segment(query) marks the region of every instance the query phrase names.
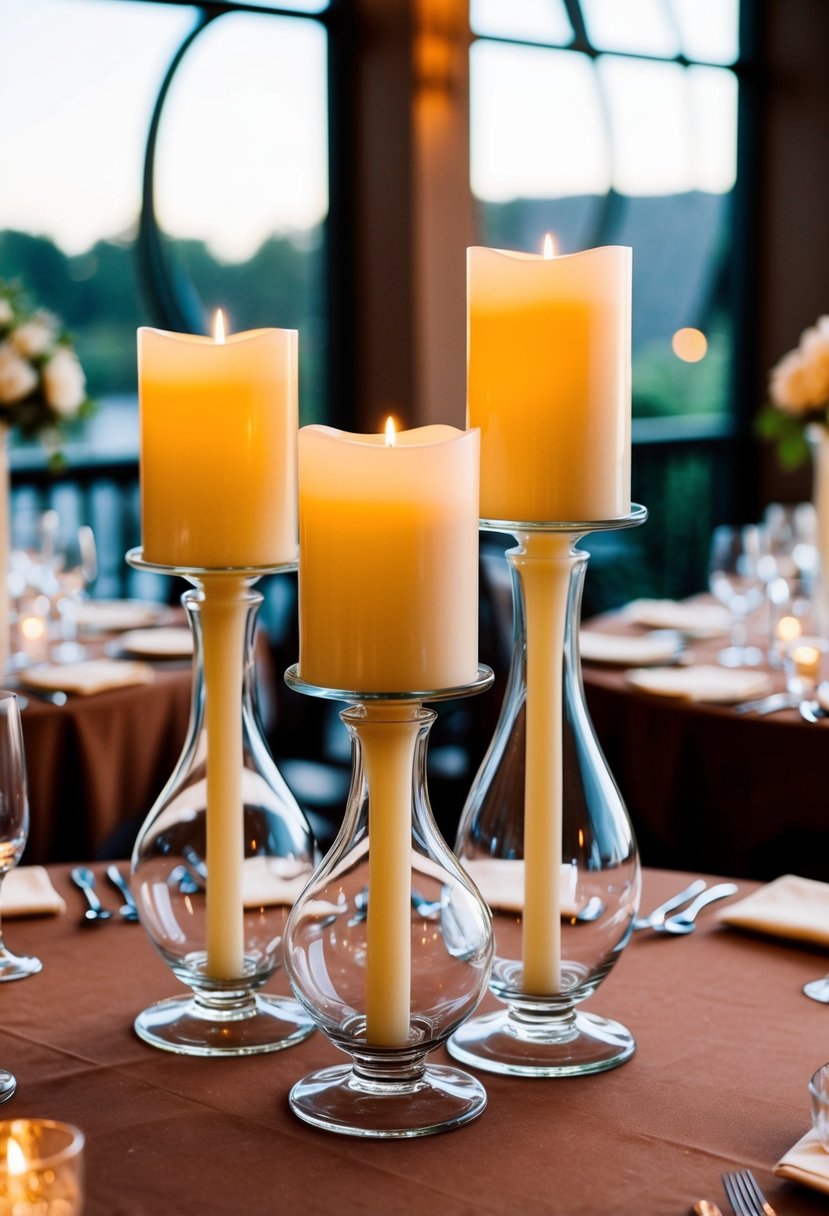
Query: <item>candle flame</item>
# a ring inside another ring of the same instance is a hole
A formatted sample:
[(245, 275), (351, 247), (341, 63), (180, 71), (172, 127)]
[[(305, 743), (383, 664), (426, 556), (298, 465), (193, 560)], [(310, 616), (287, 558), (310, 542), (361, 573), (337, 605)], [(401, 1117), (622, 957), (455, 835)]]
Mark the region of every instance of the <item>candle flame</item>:
[(552, 235), (548, 232), (544, 237), (543, 250), (543, 257), (548, 260), (550, 260), (554, 258), (556, 250)]
[(14, 1136), (10, 1136), (7, 1142), (6, 1157), (7, 1171), (9, 1175), (19, 1175), (25, 1172), (28, 1163), (24, 1150)]
[(396, 443), (396, 430), (394, 420), (392, 416), (389, 416), (385, 426), (385, 446), (390, 447), (394, 447)]
[(217, 309), (215, 314), (214, 323), (214, 340), (217, 345), (225, 343), (225, 325), (223, 313), (221, 309)]
[(790, 616), (783, 616), (778, 623), (776, 631), (779, 638), (784, 641), (793, 641), (801, 635), (802, 629), (800, 622), (797, 618)]

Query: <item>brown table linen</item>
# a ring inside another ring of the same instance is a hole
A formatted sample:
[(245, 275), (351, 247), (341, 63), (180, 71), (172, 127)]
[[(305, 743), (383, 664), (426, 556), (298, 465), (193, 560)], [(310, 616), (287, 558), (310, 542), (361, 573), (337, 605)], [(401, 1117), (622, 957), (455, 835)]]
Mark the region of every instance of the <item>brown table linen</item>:
[[(707, 911), (697, 932), (681, 939), (638, 933), (587, 1008), (621, 1020), (637, 1037), (635, 1057), (617, 1070), (591, 1077), (529, 1080), (479, 1074), (488, 1089), (489, 1107), (475, 1123), (445, 1134), (404, 1142), (365, 1141), (311, 1129), (292, 1116), (286, 1100), (291, 1083), (312, 1069), (345, 1059), (318, 1032), (299, 1046), (272, 1055), (225, 1060), (179, 1057), (145, 1046), (132, 1031), (132, 1019), (147, 1003), (182, 991), (139, 927), (114, 921), (97, 928), (80, 927), (82, 899), (60, 867), (52, 875), (69, 906), (64, 917), (8, 922), (10, 948), (37, 953), (45, 963), (41, 975), (2, 986), (0, 1063), (18, 1076), (18, 1094), (2, 1108), (2, 1117), (49, 1117), (74, 1122), (87, 1133), (87, 1216), (267, 1216), (271, 1213), (331, 1216), (678, 1216), (703, 1196), (726, 1208), (720, 1181), (722, 1170), (751, 1166), (780, 1216), (803, 1216), (826, 1211), (826, 1197), (771, 1175), (773, 1164), (809, 1128), (808, 1078), (829, 1056), (829, 1010), (803, 997), (801, 984), (829, 969), (827, 952), (721, 929)], [(644, 907), (679, 889), (685, 875), (651, 872), (645, 874)], [(101, 883), (102, 894), (113, 909), (119, 900)], [(269, 987), (288, 991), (282, 972)]]
[(54, 706), (29, 695), (22, 716), (30, 805), (30, 833), (25, 858), (27, 863), (74, 860), (101, 855), (101, 850), (121, 831), (141, 824), (170, 775), (183, 747), (190, 710), (192, 669), (189, 663), (154, 664), (153, 683), (115, 689), (90, 696), (71, 696), (64, 706)]
[[(628, 685), (624, 669), (583, 662), (583, 678), (590, 715), (603, 750), (631, 815), (644, 863), (648, 865), (722, 872), (742, 877), (770, 879), (788, 871), (829, 881), (829, 822), (824, 786), (829, 753), (829, 725), (804, 723), (795, 709), (764, 717), (736, 714), (731, 707), (696, 703), (643, 693)], [(584, 628), (639, 635), (645, 631), (627, 623), (622, 614), (609, 614), (586, 622)], [(694, 663), (716, 663), (716, 654), (726, 643), (721, 638), (688, 643), (688, 654)], [(786, 688), (783, 672), (766, 668), (774, 691)]]

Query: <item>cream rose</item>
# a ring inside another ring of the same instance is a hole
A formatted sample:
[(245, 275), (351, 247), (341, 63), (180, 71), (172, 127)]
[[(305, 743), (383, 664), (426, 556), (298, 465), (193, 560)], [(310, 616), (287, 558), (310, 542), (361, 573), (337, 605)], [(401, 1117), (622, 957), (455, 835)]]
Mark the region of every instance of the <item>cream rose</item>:
[(10, 301), (5, 298), (0, 298), (0, 325), (5, 326), (9, 324), (13, 317), (13, 310)]
[(0, 403), (11, 404), (24, 399), (37, 387), (38, 379), (36, 372), (28, 362), (20, 357), (7, 341), (0, 344)]
[(47, 403), (55, 412), (64, 417), (73, 417), (85, 399), (85, 376), (76, 355), (68, 347), (59, 347), (43, 367), (42, 371), (45, 395)]
[(49, 313), (42, 311), (35, 314), (27, 321), (18, 326), (12, 331), (9, 340), (16, 351), (23, 357), (30, 358), (46, 353), (53, 344), (56, 334), (56, 328), (55, 321)]

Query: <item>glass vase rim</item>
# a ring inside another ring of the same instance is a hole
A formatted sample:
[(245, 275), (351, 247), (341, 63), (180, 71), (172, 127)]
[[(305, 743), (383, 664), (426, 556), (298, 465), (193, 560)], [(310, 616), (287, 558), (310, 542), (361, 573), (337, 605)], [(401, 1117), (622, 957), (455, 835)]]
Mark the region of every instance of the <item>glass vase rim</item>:
[(647, 521), (648, 509), (643, 504), (632, 503), (629, 513), (607, 519), (579, 520), (534, 520), (504, 520), (485, 518), (479, 520), (479, 531), (516, 534), (525, 533), (555, 533), (581, 535), (592, 532), (619, 530), (639, 526)]
[(192, 565), (176, 565), (152, 562), (144, 559), (142, 546), (138, 546), (126, 551), (125, 559), (132, 568), (140, 571), (179, 576), (200, 583), (203, 577), (216, 576), (230, 576), (257, 579), (267, 574), (294, 572), (298, 570), (298, 558), (290, 561), (259, 566), (252, 565), (207, 567)]
[(477, 694), (488, 690), (494, 682), (494, 673), (489, 666), (478, 663), (476, 678), (466, 684), (438, 689), (387, 691), (364, 691), (330, 688), (313, 684), (303, 679), (298, 672), (298, 664), (291, 664), (284, 673), (285, 682), (293, 691), (324, 699), (344, 701), (356, 704), (367, 702), (430, 702), (454, 699)]
[[(64, 1121), (38, 1117), (19, 1116), (0, 1121), (0, 1137), (7, 1127), (9, 1136), (14, 1136), (14, 1124), (27, 1124), (53, 1132), (57, 1131), (66, 1133), (68, 1139), (65, 1144), (51, 1152), (27, 1158), (27, 1171), (43, 1168), (54, 1168), (73, 1158), (83, 1151), (86, 1139), (85, 1134), (77, 1125)], [(7, 1173), (6, 1168), (1, 1168), (0, 1172)]]

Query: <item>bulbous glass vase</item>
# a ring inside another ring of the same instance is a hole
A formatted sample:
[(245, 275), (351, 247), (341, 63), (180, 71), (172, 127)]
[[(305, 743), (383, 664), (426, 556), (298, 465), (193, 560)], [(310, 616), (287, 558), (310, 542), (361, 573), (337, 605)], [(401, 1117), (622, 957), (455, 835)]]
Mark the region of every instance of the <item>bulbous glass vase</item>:
[(206, 575), (183, 597), (194, 638), (192, 702), (188, 735), (179, 762), (139, 833), (132, 856), (132, 888), (143, 927), (162, 958), (193, 995), (171, 997), (144, 1010), (134, 1022), (138, 1035), (156, 1047), (193, 1055), (243, 1055), (276, 1050), (300, 1041), (313, 1031), (313, 1024), (294, 999), (260, 991), (282, 962), (284, 931), (290, 905), (312, 873), (315, 862), (314, 843), (308, 823), (277, 769), (263, 737), (256, 706), (254, 664), (255, 619), (262, 597), (246, 579)]
[(301, 1119), (328, 1130), (367, 1137), (400, 1138), (426, 1135), (463, 1124), (482, 1112), (487, 1098), (481, 1083), (459, 1069), (428, 1063), (426, 1058), (472, 1013), (486, 990), (492, 953), (491, 919), (488, 908), (440, 835), (433, 819), (426, 787), (427, 736), (436, 714), (417, 703), (377, 699), (354, 706), (341, 714), (352, 740), (352, 781), (342, 827), (333, 847), (292, 909), (286, 930), (286, 968), (295, 993), (324, 1034), (352, 1058), (352, 1063), (315, 1072), (295, 1084), (290, 1095), (291, 1108)]
[(447, 1045), (453, 1057), (487, 1071), (528, 1076), (570, 1075), (600, 1071), (624, 1062), (636, 1048), (632, 1034), (618, 1023), (577, 1009), (599, 986), (628, 943), (640, 895), (640, 867), (634, 835), (621, 797), (596, 739), (585, 702), (579, 652), (581, 594), (588, 555), (573, 544), (587, 531), (639, 522), (644, 515), (592, 525), (496, 524), (497, 531), (515, 531), (520, 544), (507, 553), (513, 581), (514, 652), (506, 692), (496, 732), (469, 794), (460, 825), (456, 852), (494, 912), (495, 953), (490, 988), (507, 1009), (472, 1019), (454, 1033)]

